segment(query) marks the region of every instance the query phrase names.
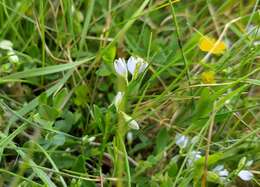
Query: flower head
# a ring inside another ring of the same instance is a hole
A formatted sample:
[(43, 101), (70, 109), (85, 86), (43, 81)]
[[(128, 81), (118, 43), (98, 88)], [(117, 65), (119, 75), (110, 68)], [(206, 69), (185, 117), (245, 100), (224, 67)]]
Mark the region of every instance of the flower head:
[(127, 78), (127, 66), (125, 60), (122, 58), (118, 58), (120, 59), (116, 59), (114, 62), (114, 67), (117, 74), (125, 78), (126, 80)]
[(7, 40), (2, 40), (0, 43), (0, 48), (6, 50), (12, 50), (13, 44), (11, 41)]
[(219, 175), (221, 177), (227, 177), (229, 175), (229, 171), (228, 173), (227, 169), (224, 168), (224, 165), (219, 165), (217, 166), (212, 170)]
[(188, 158), (187, 162), (188, 166), (194, 165), (193, 164), (193, 163), (201, 158), (201, 152), (199, 151), (193, 151), (188, 154)]
[(130, 132), (128, 132), (126, 137), (127, 137), (128, 144), (132, 144), (133, 140), (133, 134), (130, 130)]
[(113, 102), (117, 110), (119, 110), (119, 107), (122, 101), (124, 94), (124, 92), (120, 92), (120, 90), (115, 97), (114, 100), (114, 102)]
[(199, 43), (199, 47), (202, 51), (209, 52), (213, 54), (223, 54), (226, 48), (226, 44), (222, 41), (217, 42), (214, 38), (206, 37), (208, 36), (204, 36), (200, 39)]
[(182, 149), (186, 148), (188, 144), (189, 140), (189, 138), (181, 134), (177, 133), (176, 137), (175, 138), (176, 144)]
[(205, 71), (207, 72), (203, 72), (201, 75), (202, 82), (205, 84), (214, 84), (216, 82), (215, 79), (215, 72), (213, 71)]
[(127, 64), (128, 70), (134, 77), (135, 73), (141, 74), (144, 70), (145, 70), (148, 65), (148, 63), (143, 60), (143, 59), (139, 57), (134, 57), (132, 56), (128, 59)]
[(137, 130), (139, 130), (139, 126), (137, 122), (130, 116), (123, 112), (120, 113), (123, 115), (123, 116), (125, 120), (128, 124), (130, 128)]
[(246, 181), (250, 181), (253, 177), (253, 175), (250, 171), (246, 170), (241, 170), (238, 174), (238, 175), (242, 180)]
[(7, 54), (9, 57), (8, 58), (10, 62), (14, 62), (15, 63), (19, 62), (19, 58), (18, 57), (15, 53), (14, 50), (10, 50), (10, 52), (9, 50)]

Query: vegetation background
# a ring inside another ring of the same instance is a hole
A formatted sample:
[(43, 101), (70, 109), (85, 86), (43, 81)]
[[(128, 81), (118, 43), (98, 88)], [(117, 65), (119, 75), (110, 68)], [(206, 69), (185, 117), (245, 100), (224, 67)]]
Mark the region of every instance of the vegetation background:
[[(1, 42), (0, 57), (0, 186), (49, 186), (79, 187), (92, 186), (160, 186), (165, 187), (212, 186), (259, 186), (260, 150), (259, 137), (260, 133), (259, 88), (260, 21), (259, 0), (198, 0), (194, 1), (184, 0), (73, 0), (0, 0), (0, 38)], [(131, 80), (128, 85), (115, 71), (113, 63), (116, 58), (127, 58), (131, 56), (139, 56), (149, 64), (148, 68), (135, 79)], [(139, 124), (140, 130), (132, 130), (113, 104), (113, 100), (118, 91), (126, 91), (121, 109)], [(241, 170), (249, 170), (254, 177), (250, 180), (244, 181), (238, 175)], [(221, 176), (214, 168), (222, 164), (228, 172), (228, 176)], [(5, 48), (3, 40), (10, 40), (13, 46)]]

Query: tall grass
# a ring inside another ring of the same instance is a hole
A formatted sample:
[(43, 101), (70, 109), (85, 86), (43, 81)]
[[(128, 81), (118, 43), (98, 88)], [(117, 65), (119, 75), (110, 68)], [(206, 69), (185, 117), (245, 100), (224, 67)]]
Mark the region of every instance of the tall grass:
[[(259, 30), (260, 16), (258, 0), (240, 1), (229, 0), (225, 1), (203, 0), (191, 1), (147, 0), (142, 1), (134, 0), (88, 0), (50, 0), (46, 1), (24, 0), (0, 0), (0, 137), (0, 186), (24, 187), (35, 186), (62, 186), (66, 187), (101, 186), (140, 186), (186, 187), (193, 186), (259, 186), (259, 135), (260, 131), (259, 120), (259, 73), (260, 37)], [(149, 65), (138, 73), (139, 63), (134, 74), (128, 68), (128, 77), (122, 77), (114, 68), (114, 61), (119, 58), (127, 60), (131, 57), (140, 57), (141, 61)], [(117, 104), (115, 99), (118, 92), (124, 93), (122, 99)], [(7, 48), (3, 40), (9, 40), (13, 45)]]

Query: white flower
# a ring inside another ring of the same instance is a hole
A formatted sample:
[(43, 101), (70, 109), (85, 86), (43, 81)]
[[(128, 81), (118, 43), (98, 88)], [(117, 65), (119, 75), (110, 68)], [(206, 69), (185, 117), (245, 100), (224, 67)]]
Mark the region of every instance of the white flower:
[(224, 168), (224, 165), (219, 165), (217, 166), (212, 170), (220, 176), (220, 177), (224, 177), (223, 178), (228, 176), (229, 175), (229, 171), (228, 173), (227, 169)]
[(177, 134), (175, 138), (176, 144), (182, 149), (186, 148), (188, 144), (189, 140), (189, 138), (185, 136), (178, 133)]
[(250, 167), (253, 163), (255, 161), (252, 160), (248, 160), (250, 161), (247, 161), (245, 165), (246, 167)]
[(229, 175), (229, 171), (228, 173), (227, 169), (223, 169), (225, 170), (219, 171), (219, 173), (218, 173), (220, 177), (227, 177)]
[(96, 138), (93, 136), (88, 138), (88, 142), (93, 142)]
[(133, 134), (130, 130), (130, 132), (128, 132), (126, 137), (127, 137), (128, 144), (132, 144), (133, 140)]
[(2, 40), (0, 43), (0, 48), (3, 49), (8, 50), (12, 50), (13, 43), (11, 41), (7, 40)]
[(139, 130), (139, 126), (137, 122), (130, 116), (123, 112), (120, 113), (122, 113), (125, 120), (128, 124), (130, 128), (137, 130)]
[(193, 163), (201, 158), (201, 152), (199, 151), (191, 151), (193, 152), (189, 153), (187, 162), (188, 166), (191, 166)]
[(127, 78), (127, 66), (125, 60), (122, 58), (118, 58), (120, 59), (116, 59), (114, 62), (114, 67), (117, 74), (125, 78), (126, 80)]
[(122, 101), (124, 94), (124, 92), (120, 92), (120, 90), (115, 97), (114, 100), (114, 102), (113, 102), (117, 110), (119, 110), (119, 107)]
[(246, 181), (250, 181), (253, 177), (253, 175), (250, 171), (246, 170), (241, 170), (238, 174), (238, 175), (242, 180)]
[(253, 36), (257, 35), (255, 36), (260, 36), (260, 31), (257, 26), (251, 25), (249, 25), (246, 30), (249, 35)]
[(260, 41), (257, 41), (253, 42), (253, 45), (255, 46), (260, 45)]
[(128, 59), (127, 63), (128, 71), (133, 75), (134, 75), (136, 71), (139, 75), (140, 74), (145, 70), (148, 65), (148, 63), (143, 60), (143, 59), (139, 57), (134, 57), (132, 56)]
[(8, 50), (8, 53), (7, 53), (9, 61), (15, 63), (19, 62), (19, 58), (18, 57), (13, 50), (12, 48), (9, 52)]

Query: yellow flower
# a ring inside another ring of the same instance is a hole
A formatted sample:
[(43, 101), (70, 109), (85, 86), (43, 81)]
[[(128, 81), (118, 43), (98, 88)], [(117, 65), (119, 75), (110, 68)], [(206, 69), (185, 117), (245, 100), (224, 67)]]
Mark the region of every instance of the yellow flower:
[(207, 72), (203, 72), (201, 75), (202, 82), (205, 84), (214, 84), (216, 82), (215, 79), (215, 72), (213, 71), (205, 71)]
[(201, 37), (201, 38), (199, 42), (199, 47), (202, 51), (209, 52), (213, 54), (223, 54), (226, 48), (226, 44), (222, 41), (220, 41), (217, 43), (215, 42), (217, 42), (214, 38), (206, 37), (208, 36), (205, 36)]

